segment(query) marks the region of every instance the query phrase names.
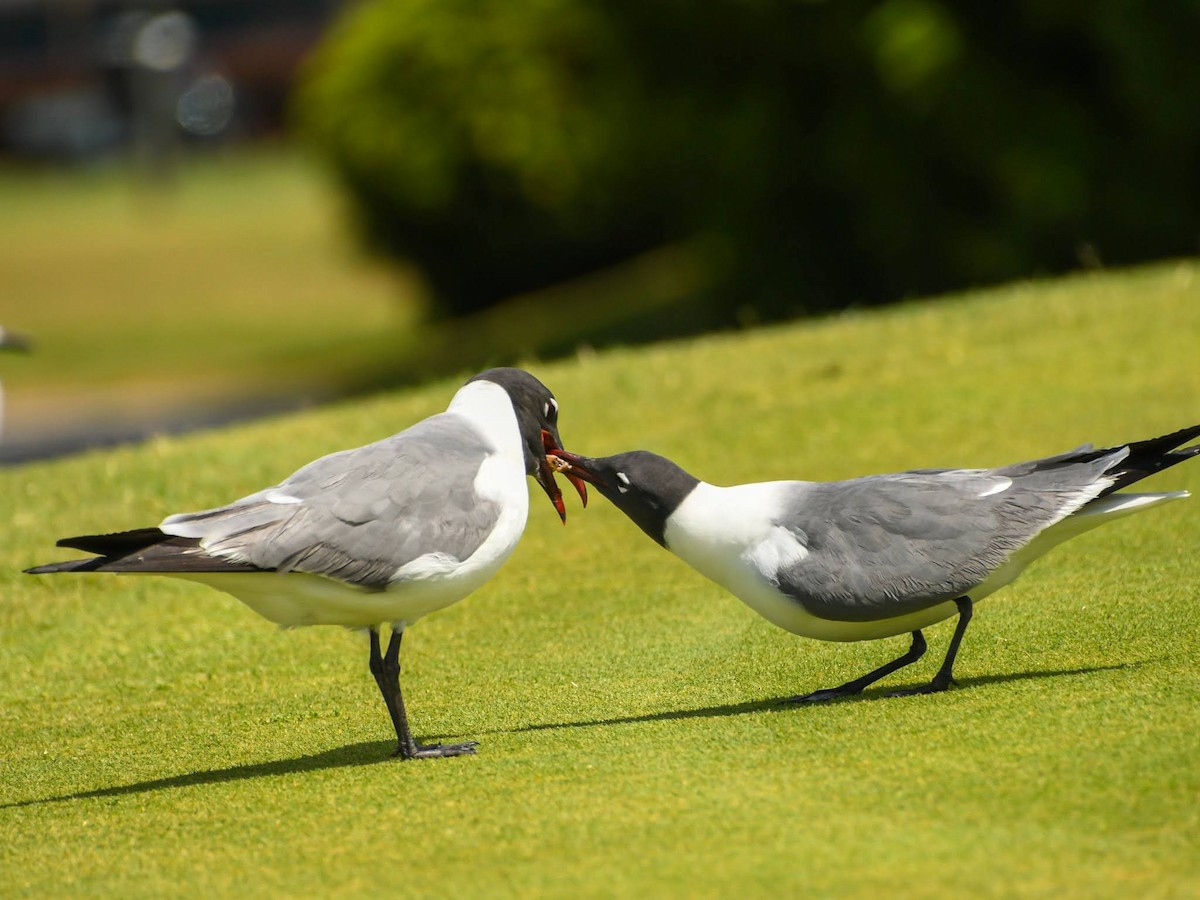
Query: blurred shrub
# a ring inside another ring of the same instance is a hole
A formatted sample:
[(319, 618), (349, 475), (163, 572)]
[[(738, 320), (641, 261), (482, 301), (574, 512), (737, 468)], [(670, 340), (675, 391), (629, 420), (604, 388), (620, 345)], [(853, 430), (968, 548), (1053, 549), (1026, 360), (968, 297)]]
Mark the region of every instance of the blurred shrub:
[(427, 272), (444, 312), (463, 312), (603, 266), (668, 242), (704, 235), (699, 247), (721, 246), (732, 263), (705, 297), (706, 317), (729, 321), (749, 307), (759, 318), (866, 303), (1071, 267), (1086, 259), (1122, 262), (1196, 251), (1200, 194), (1200, 65), (1200, 6), (1193, 0), (1106, 0), (956, 5), (928, 0), (835, 3), (816, 0), (370, 0), (352, 7), (311, 64), (297, 107), (302, 124), (328, 154), (350, 190), (370, 242), (383, 252), (413, 260)]

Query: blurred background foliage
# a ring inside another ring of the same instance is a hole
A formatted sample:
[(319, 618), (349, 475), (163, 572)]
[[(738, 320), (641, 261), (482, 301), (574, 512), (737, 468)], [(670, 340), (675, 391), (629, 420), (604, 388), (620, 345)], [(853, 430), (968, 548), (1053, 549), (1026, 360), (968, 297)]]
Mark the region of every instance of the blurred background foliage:
[[(324, 152), (348, 190), (363, 239), (380, 254), (416, 262), (429, 281), (436, 313), (465, 314), (659, 250), (660, 268), (687, 271), (682, 288), (654, 308), (656, 329), (696, 330), (868, 304), (1079, 267), (1196, 253), (1200, 231), (1199, 2), (1178, 0), (1141, 4), (1120, 0), (946, 4), (930, 0), (837, 3), (814, 0), (471, 0), (370, 0), (349, 7), (309, 64), (293, 108), (301, 129)], [(607, 301), (637, 317), (637, 279)]]
[(1197, 254), (1200, 242), (1200, 0), (951, 3), (940, 0), (505, 0), (0, 0), (0, 326), (33, 339), (34, 353), (0, 359), (8, 395), (0, 463), (459, 373), (624, 343), (876, 304), (1075, 269)]

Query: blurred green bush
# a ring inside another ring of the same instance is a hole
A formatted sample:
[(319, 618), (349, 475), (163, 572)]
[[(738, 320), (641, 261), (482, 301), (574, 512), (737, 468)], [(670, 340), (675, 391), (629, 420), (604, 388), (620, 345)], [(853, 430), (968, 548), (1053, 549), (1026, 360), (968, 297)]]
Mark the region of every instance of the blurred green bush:
[(1124, 262), (1196, 252), (1200, 223), (1200, 6), (1195, 0), (1018, 2), (951, 5), (930, 0), (834, 3), (817, 0), (370, 0), (352, 6), (312, 61), (297, 101), (298, 117), (348, 186), (368, 241), (382, 252), (412, 260), (427, 273), (443, 313), (465, 313), (668, 243), (702, 236), (697, 253), (721, 248), (723, 277), (698, 299), (708, 323), (822, 310), (1067, 269), (1089, 261)]

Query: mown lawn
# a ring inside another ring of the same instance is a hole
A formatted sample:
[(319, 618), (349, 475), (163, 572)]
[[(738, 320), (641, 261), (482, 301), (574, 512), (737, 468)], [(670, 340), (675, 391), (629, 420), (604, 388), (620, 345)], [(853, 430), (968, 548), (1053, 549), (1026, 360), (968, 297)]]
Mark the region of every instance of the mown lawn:
[[(34, 353), (0, 355), (0, 374), (5, 386), (5, 442), (10, 450), (62, 435), (96, 445), (104, 435), (154, 433), (403, 384), (421, 383), (483, 363), (500, 364), (530, 354), (559, 354), (598, 336), (644, 335), (679, 312), (680, 299), (695, 294), (711, 273), (700, 261), (707, 254), (684, 244), (648, 255), (590, 278), (508, 301), (477, 315), (440, 320), (428, 315), (421, 280), (402, 264), (384, 265), (353, 246), (346, 209), (327, 174), (312, 160), (286, 146), (184, 159), (168, 181), (150, 183), (122, 164), (77, 171), (0, 168), (0, 326), (32, 338)], [(572, 307), (572, 315), (555, 318), (549, 311)]]
[(0, 168), (0, 326), (30, 336), (36, 352), (1, 359), (12, 434), (77, 420), (146, 419), (186, 405), (221, 408), (262, 399), (329, 396), (376, 366), (387, 345), (402, 344), (418, 311), (411, 283), (368, 262), (346, 240), (344, 215), (334, 191), (312, 163), (294, 151), (274, 150), (186, 161), (169, 182), (148, 184), (121, 166), (69, 172)]
[[(390, 727), (367, 669), (364, 638), (334, 629), (280, 632), (226, 596), (166, 579), (20, 576), (20, 568), (55, 557), (57, 536), (153, 523), (170, 511), (216, 504), (278, 479), (315, 455), (378, 438), (444, 406), (457, 382), (446, 382), (216, 432), (0, 472), (4, 531), (0, 624), (0, 894), (115, 896), (397, 894), (412, 896), (1191, 896), (1200, 891), (1200, 561), (1200, 500), (1184, 501), (1108, 527), (1065, 546), (979, 609), (958, 659), (959, 689), (935, 697), (883, 698), (887, 688), (928, 678), (943, 653), (950, 625), (931, 628), (929, 657), (858, 700), (811, 708), (778, 707), (778, 698), (849, 679), (902, 650), (905, 640), (844, 646), (803, 641), (774, 628), (654, 545), (599, 498), (563, 526), (537, 492), (524, 544), (500, 575), (471, 599), (414, 626), (406, 642), (405, 688), (418, 734), (481, 740), (478, 757), (414, 763), (390, 760)], [(998, 464), (1073, 446), (1147, 437), (1200, 421), (1200, 265), (1185, 262), (1003, 289), (747, 333), (528, 365), (558, 393), (567, 445), (595, 455), (642, 446), (660, 451), (716, 483), (785, 477), (832, 478), (917, 466)], [(1200, 462), (1156, 476), (1149, 488), (1200, 490)]]

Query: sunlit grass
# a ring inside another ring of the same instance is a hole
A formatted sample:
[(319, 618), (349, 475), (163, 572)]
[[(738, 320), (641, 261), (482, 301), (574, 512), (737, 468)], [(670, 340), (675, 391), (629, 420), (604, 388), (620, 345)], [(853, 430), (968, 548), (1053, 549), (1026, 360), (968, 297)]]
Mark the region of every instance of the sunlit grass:
[(32, 338), (33, 354), (0, 356), (0, 376), (6, 385), (9, 434), (79, 430), (127, 420), (152, 429), (193, 409), (221, 414), (286, 401), (288, 405), (428, 379), (533, 353), (563, 353), (619, 324), (625, 334), (646, 330), (646, 317), (684, 316), (673, 304), (695, 293), (709, 276), (708, 252), (688, 245), (666, 248), (594, 277), (508, 302), (472, 318), (427, 321), (420, 280), (400, 263), (384, 264), (356, 248), (344, 208), (327, 173), (296, 150), (280, 147), (184, 160), (169, 180), (151, 183), (124, 165), (72, 171), (0, 168), (0, 326)]
[[(904, 642), (835, 645), (800, 640), (773, 627), (666, 554), (599, 498), (563, 526), (536, 490), (527, 536), (506, 569), (474, 597), (414, 627), (406, 640), (405, 685), (417, 734), (481, 740), (478, 757), (410, 764), (388, 760), (390, 727), (367, 670), (364, 640), (330, 628), (281, 633), (226, 596), (163, 579), (25, 578), (17, 570), (54, 557), (57, 536), (152, 523), (170, 511), (206, 507), (276, 480), (315, 455), (382, 436), (442, 407), (456, 385), (450, 381), (224, 431), (0, 472), (0, 504), (6, 528), (0, 579), (0, 867), (13, 894), (177, 895), (648, 896), (1188, 896), (1200, 890), (1200, 616), (1195, 498), (1108, 527), (1064, 547), (979, 609), (959, 657), (960, 689), (938, 696), (885, 700), (883, 690), (929, 677), (944, 649), (948, 627), (930, 629), (931, 656), (860, 700), (815, 708), (777, 708), (775, 699), (846, 680), (898, 652)], [(1147, 437), (1200, 421), (1200, 267), (1191, 262), (1035, 284), (746, 333), (530, 365), (559, 395), (566, 445), (594, 455), (647, 446), (717, 483), (786, 477), (835, 478), (915, 466), (1000, 464), (1073, 446)], [(1200, 462), (1156, 476), (1151, 488), (1200, 490)]]
[(108, 395), (130, 405), (293, 389), (335, 390), (341, 380), (359, 369), (351, 349), (384, 333), (402, 335), (416, 308), (402, 280), (359, 256), (349, 243), (338, 198), (313, 165), (294, 152), (274, 151), (186, 162), (169, 182), (149, 185), (124, 168), (46, 173), (0, 170), (0, 279), (4, 293), (0, 325), (32, 337), (36, 352), (24, 358), (6, 357), (3, 374), (16, 416), (50, 401), (67, 407)]

